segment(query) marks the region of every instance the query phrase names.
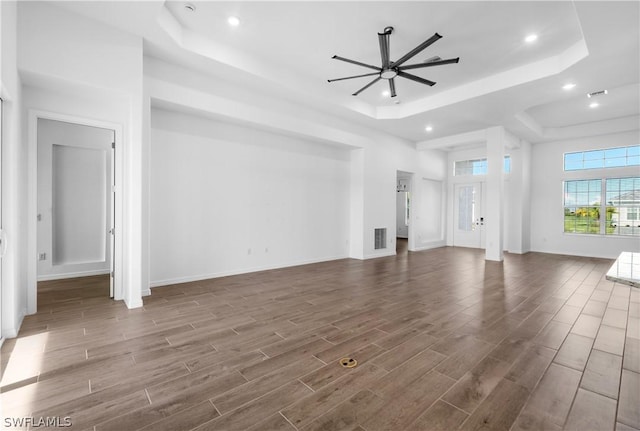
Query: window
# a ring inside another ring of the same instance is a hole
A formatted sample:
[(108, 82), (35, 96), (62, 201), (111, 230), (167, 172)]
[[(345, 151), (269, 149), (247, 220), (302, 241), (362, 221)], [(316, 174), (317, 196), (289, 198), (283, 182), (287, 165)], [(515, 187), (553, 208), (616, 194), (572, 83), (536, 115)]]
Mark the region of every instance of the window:
[(602, 180), (597, 179), (595, 180), (588, 180), (566, 181), (564, 193), (564, 232), (577, 233), (600, 234), (600, 217), (602, 186)]
[(503, 170), (504, 168), (504, 173), (511, 173), (511, 162), (510, 155), (509, 157), (508, 155), (504, 157), (504, 163)]
[[(481, 159), (459, 161), (456, 161), (454, 165), (454, 176), (473, 175), (487, 175), (487, 158)], [(505, 173), (511, 173), (511, 161), (510, 156), (505, 156), (504, 161), (503, 168)]]
[(638, 217), (640, 210), (640, 178), (628, 178), (606, 179), (606, 188), (607, 234), (628, 235), (640, 235), (640, 223)]
[(564, 170), (569, 171), (591, 169), (619, 167), (636, 166), (640, 165), (640, 145), (622, 147), (581, 152), (564, 153)]
[(564, 233), (570, 233), (632, 236), (640, 236), (640, 177), (618, 178), (578, 180), (564, 181)]

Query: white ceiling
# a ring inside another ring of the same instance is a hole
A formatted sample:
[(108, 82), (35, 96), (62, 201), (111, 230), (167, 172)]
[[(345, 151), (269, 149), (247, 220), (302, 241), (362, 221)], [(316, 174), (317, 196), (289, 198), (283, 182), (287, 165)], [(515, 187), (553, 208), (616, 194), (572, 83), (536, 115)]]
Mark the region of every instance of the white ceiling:
[[(563, 129), (579, 131), (579, 126), (590, 122), (632, 119), (640, 113), (640, 2), (603, 1), (581, 2), (474, 1), (470, 2), (400, 1), (251, 2), (191, 1), (197, 11), (189, 13), (184, 2), (69, 2), (59, 3), (62, 7), (144, 37), (145, 54), (195, 69), (210, 76), (231, 80), (254, 91), (270, 94), (371, 127), (417, 142), (499, 125), (532, 142), (550, 140), (547, 130)], [(328, 83), (326, 79), (368, 73), (372, 70), (331, 59), (334, 54), (378, 66), (380, 58), (377, 34), (389, 25), (395, 27), (391, 39), (391, 60), (396, 59), (437, 32), (444, 37), (404, 64), (417, 64), (435, 55), (444, 58), (460, 57), (460, 63), (414, 70), (410, 73), (438, 82), (432, 87), (396, 77), (397, 99), (381, 96), (388, 83), (384, 79), (355, 97), (350, 95), (373, 78), (364, 78)], [(599, 107), (589, 109), (586, 93), (606, 89), (609, 94), (598, 98)], [(241, 25), (231, 29), (226, 20), (231, 14), (240, 18)], [(524, 43), (524, 37), (532, 33), (539, 35), (535, 44)], [(179, 36), (168, 31), (167, 18), (179, 28)], [(568, 92), (561, 88), (568, 81), (577, 85)], [(424, 130), (427, 124), (434, 128), (429, 134)]]

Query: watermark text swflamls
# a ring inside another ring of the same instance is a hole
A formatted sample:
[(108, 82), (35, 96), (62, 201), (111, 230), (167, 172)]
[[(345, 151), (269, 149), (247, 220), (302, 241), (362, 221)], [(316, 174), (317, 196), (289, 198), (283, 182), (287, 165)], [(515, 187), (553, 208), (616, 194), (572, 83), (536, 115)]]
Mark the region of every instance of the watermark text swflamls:
[(8, 417), (4, 418), (3, 427), (8, 428), (34, 428), (43, 427), (64, 428), (72, 426), (72, 418), (68, 416), (65, 417), (54, 416), (50, 417)]

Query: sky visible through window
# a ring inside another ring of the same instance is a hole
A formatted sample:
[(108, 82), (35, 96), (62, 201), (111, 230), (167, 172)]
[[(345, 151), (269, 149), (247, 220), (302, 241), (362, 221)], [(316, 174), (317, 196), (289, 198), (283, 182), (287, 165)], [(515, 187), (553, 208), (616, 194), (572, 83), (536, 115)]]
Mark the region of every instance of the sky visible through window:
[(632, 166), (640, 166), (640, 144), (635, 146), (621, 147), (581, 152), (577, 152), (565, 153), (564, 158), (564, 171), (592, 169), (610, 168)]

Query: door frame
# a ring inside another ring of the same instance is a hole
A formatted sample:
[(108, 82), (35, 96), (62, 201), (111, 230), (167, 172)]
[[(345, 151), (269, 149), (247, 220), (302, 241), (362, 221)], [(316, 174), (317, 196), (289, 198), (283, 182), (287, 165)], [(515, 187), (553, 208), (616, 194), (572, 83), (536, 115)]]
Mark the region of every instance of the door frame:
[[(415, 216), (415, 209), (414, 200), (415, 196), (414, 192), (415, 184), (415, 176), (413, 172), (396, 169), (396, 185), (398, 180), (398, 175), (401, 174), (407, 178), (409, 182), (410, 206), (408, 232), (408, 251), (416, 251), (415, 246), (414, 229), (416, 217)], [(397, 226), (397, 213), (396, 209), (397, 191), (394, 186), (394, 213), (395, 215), (394, 220), (394, 233), (393, 237), (394, 241), (394, 253), (395, 255)]]
[[(33, 314), (37, 312), (37, 220), (38, 208), (37, 180), (38, 172), (37, 165), (38, 119), (52, 120), (100, 128), (114, 130), (116, 148), (123, 142), (123, 128), (121, 124), (54, 112), (31, 109), (28, 112), (28, 147), (27, 162), (28, 168), (27, 239), (27, 256), (29, 256), (27, 264), (27, 314)], [(114, 247), (112, 251), (112, 263), (114, 270), (113, 284), (114, 282), (113, 299), (118, 300), (124, 299), (123, 284), (123, 208), (123, 182), (124, 176), (122, 151), (116, 151), (113, 162), (115, 171), (114, 181), (116, 186), (114, 201), (115, 207), (113, 224), (115, 229), (114, 240)]]

